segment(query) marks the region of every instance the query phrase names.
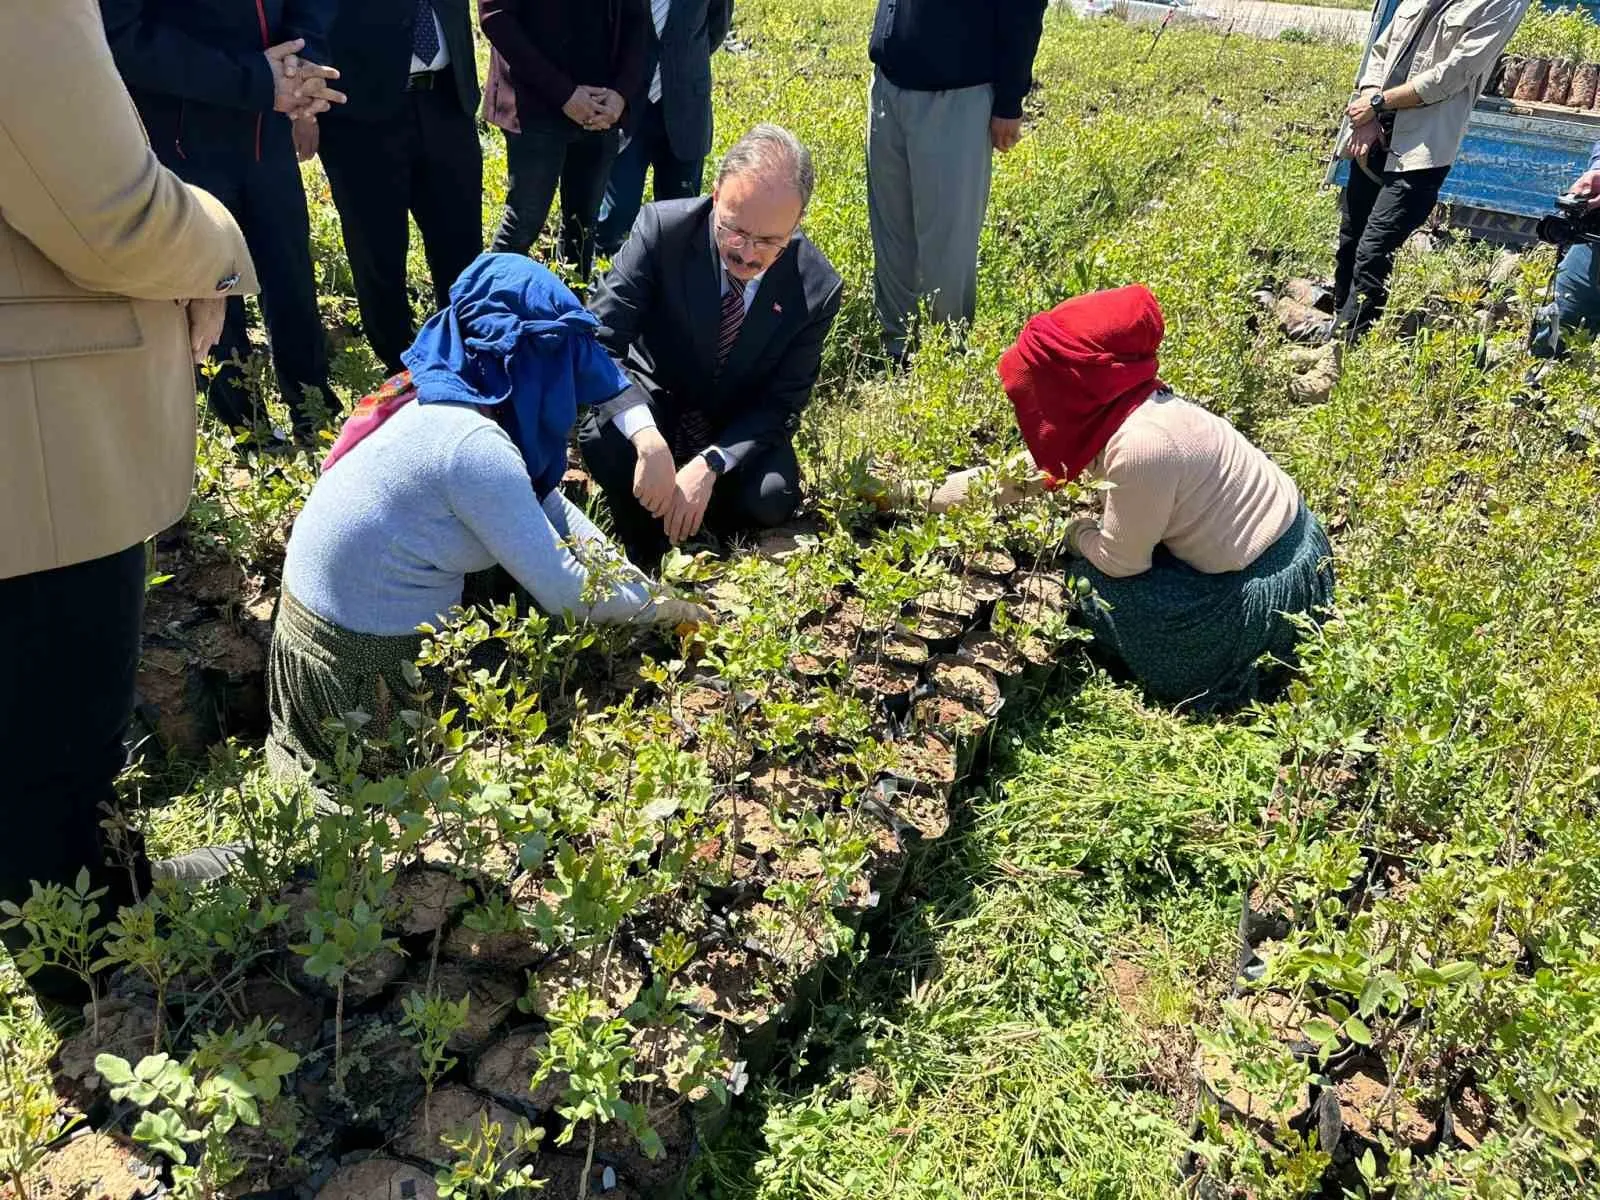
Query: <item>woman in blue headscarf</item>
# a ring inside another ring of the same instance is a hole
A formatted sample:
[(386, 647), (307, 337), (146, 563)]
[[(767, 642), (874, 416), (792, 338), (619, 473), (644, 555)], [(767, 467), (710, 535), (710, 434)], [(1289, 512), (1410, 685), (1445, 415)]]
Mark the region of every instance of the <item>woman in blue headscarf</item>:
[[(465, 574), (501, 564), (546, 612), (599, 622), (676, 624), (706, 619), (702, 609), (680, 600), (655, 597), (649, 583), (558, 490), (579, 406), (605, 404), (624, 392), (628, 381), (596, 340), (597, 322), (548, 270), (521, 255), (485, 254), (452, 287), (450, 307), (432, 317), (402, 359), (408, 369), (361, 403), (342, 430), (290, 538), (268, 672), (272, 732), (267, 746), (268, 763), (279, 773), (301, 772), (333, 757), (324, 722), (360, 710), (383, 732), (408, 693), (402, 671), (420, 652), (418, 625), (435, 622), (461, 600)], [(603, 581), (590, 577), (603, 562)]]

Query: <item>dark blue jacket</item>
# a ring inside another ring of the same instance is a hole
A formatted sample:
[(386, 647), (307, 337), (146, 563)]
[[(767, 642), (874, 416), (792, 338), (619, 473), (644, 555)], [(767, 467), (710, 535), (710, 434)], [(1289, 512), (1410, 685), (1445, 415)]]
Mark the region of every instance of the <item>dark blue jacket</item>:
[(1013, 119), (1022, 116), (1022, 100), (1031, 86), (1033, 63), (1041, 36), (1046, 0), (879, 0), (869, 46), (869, 56), (890, 82), (903, 89), (915, 91), (943, 91), (992, 84), (994, 89), (992, 112), (995, 117)]
[[(336, 87), (348, 96), (348, 103), (334, 106), (322, 119), (326, 121), (378, 121), (392, 118), (403, 112), (412, 56), (412, 44), (417, 6), (414, 0), (337, 0), (337, 16), (330, 29), (332, 62), (342, 73)], [(465, 113), (475, 115), (481, 101), (469, 0), (432, 0), (450, 59), (449, 82)]]
[(264, 52), (269, 47), (298, 37), (306, 40), (301, 55), (317, 63), (329, 64), (328, 35), (337, 0), (99, 0), (108, 40), (121, 74), (137, 106), (158, 156), (169, 166), (187, 158), (258, 157), (291, 144), (288, 118), (274, 112), (273, 79)]

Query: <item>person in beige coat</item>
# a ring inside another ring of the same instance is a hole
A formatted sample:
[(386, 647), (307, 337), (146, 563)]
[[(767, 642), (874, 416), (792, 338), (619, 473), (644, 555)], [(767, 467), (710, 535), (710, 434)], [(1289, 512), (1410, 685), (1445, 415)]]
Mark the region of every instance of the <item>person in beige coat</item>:
[[(94, 0), (0, 0), (0, 758), (8, 774), (0, 806), (7, 834), (0, 842), (0, 900), (21, 904), (34, 880), (72, 885), (81, 869), (109, 893), (99, 901), (102, 917), (113, 916), (147, 863), (109, 865), (100, 822), (125, 758), (122, 741), (132, 707), (145, 581), (144, 541), (183, 515), (193, 481), (196, 430), (194, 370), (219, 335), (225, 298), (256, 290), (253, 267), (240, 230), (220, 203), (160, 167), (114, 65)], [(69, 999), (72, 990), (43, 971), (33, 979), (41, 993)], [(2, 934), (14, 950), (27, 940), (15, 927)]]

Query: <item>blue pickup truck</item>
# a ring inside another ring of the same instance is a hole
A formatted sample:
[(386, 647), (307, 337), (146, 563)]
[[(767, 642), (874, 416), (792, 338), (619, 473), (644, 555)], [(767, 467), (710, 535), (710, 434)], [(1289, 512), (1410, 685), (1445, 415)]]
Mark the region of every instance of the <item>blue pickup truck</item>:
[[(1485, 96), (1475, 106), (1462, 147), (1439, 197), (1451, 223), (1488, 239), (1510, 245), (1531, 243), (1538, 219), (1552, 212), (1555, 197), (1565, 192), (1587, 166), (1592, 148), (1600, 136), (1600, 113)], [(1401, 0), (1377, 0), (1368, 37), (1368, 46), (1389, 20)], [(1330, 169), (1328, 182), (1344, 184), (1350, 164), (1341, 160)], [(1600, 0), (1592, 0), (1583, 7), (1600, 9)]]

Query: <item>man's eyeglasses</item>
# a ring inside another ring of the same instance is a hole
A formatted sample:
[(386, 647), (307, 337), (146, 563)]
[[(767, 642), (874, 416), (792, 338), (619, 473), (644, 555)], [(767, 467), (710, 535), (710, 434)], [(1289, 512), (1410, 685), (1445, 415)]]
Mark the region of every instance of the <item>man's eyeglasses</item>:
[(777, 252), (783, 250), (793, 238), (795, 230), (780, 237), (758, 237), (716, 218), (714, 224), (720, 238), (736, 246), (757, 249), (767, 252)]

